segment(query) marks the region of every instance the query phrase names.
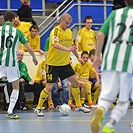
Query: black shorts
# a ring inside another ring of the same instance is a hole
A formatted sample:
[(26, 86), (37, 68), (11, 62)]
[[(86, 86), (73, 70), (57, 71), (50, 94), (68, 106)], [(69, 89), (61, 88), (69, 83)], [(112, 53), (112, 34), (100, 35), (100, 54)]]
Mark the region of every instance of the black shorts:
[(63, 80), (75, 74), (75, 73), (70, 64), (69, 64), (65, 66), (56, 66), (46, 65), (46, 77), (47, 83), (53, 83), (57, 82), (58, 78), (58, 77), (62, 80)]

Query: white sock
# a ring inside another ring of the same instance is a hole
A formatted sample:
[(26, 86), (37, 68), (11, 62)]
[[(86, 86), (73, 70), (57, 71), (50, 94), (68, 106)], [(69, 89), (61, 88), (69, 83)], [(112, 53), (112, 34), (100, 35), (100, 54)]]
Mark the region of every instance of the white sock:
[(108, 127), (112, 129), (115, 127), (110, 123), (109, 122), (105, 125)]
[(128, 108), (129, 102), (128, 101), (126, 102), (121, 102), (119, 101), (113, 109), (111, 114), (111, 118), (115, 120), (117, 124), (119, 122), (126, 113)]
[(99, 98), (98, 103), (98, 107), (103, 107), (104, 109), (104, 113), (106, 113), (110, 107), (112, 103), (113, 102), (103, 99)]
[(10, 103), (8, 109), (8, 111), (6, 112), (12, 113), (15, 105), (17, 101), (19, 93), (19, 90), (15, 89), (13, 89), (13, 90), (10, 97)]

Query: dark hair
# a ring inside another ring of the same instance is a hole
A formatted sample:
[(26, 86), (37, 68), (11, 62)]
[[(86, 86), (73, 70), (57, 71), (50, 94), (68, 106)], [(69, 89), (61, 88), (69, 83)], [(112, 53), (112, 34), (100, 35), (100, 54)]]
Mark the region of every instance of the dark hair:
[(30, 32), (32, 28), (37, 29), (39, 32), (39, 29), (37, 25), (32, 25), (30, 28)]
[(89, 55), (90, 54), (86, 51), (84, 51), (81, 53), (81, 57), (85, 54)]
[(5, 23), (6, 21), (10, 21), (11, 22), (13, 18), (15, 18), (16, 13), (15, 15), (15, 13), (11, 11), (7, 11), (6, 13), (5, 11), (4, 18)]
[(94, 19), (90, 16), (86, 16), (84, 20), (84, 22), (85, 24), (87, 19), (92, 19), (92, 20)]
[(126, 0), (128, 6), (129, 6), (133, 5), (133, 0)]
[(55, 22), (53, 25), (53, 28), (59, 25), (59, 22)]
[(96, 51), (97, 50), (94, 49), (90, 50), (89, 55), (90, 58), (91, 55), (95, 55)]

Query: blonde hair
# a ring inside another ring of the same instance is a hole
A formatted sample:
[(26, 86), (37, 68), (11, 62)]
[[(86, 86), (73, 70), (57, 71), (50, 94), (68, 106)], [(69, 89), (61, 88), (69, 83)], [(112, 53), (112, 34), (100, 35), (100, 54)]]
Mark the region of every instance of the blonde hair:
[(19, 1), (23, 4), (26, 4), (30, 2), (30, 0), (21, 0)]
[(65, 13), (61, 16), (60, 20), (61, 19), (63, 20), (67, 18), (71, 20), (72, 20), (72, 18), (70, 14), (66, 13)]

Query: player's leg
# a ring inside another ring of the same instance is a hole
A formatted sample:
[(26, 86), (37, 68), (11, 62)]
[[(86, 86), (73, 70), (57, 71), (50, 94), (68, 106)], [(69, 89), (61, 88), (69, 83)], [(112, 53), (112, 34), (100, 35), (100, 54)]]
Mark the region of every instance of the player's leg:
[(17, 80), (12, 82), (12, 87), (13, 89), (10, 97), (10, 101), (6, 116), (6, 118), (10, 118), (17, 119), (19, 118), (19, 116), (13, 113), (13, 110), (18, 99), (19, 91), (19, 79)]
[[(98, 102), (98, 107), (96, 111), (94, 116), (93, 117), (91, 124), (91, 129), (93, 133), (95, 133), (99, 132), (102, 122), (102, 118), (103, 119), (105, 114), (111, 105), (115, 100), (119, 91), (119, 87), (118, 82), (119, 84), (119, 78), (117, 77), (118, 75), (114, 72), (116, 71), (102, 71), (102, 87)], [(110, 80), (106, 77), (110, 77), (111, 80)], [(115, 90), (114, 88), (115, 85)], [(108, 86), (108, 90), (107, 88)]]
[(83, 106), (85, 103), (86, 91), (86, 85), (87, 84), (83, 83), (83, 81), (79, 81), (80, 92), (81, 94), (80, 95), (81, 99), (80, 97), (81, 103)]
[[(76, 74), (68, 78), (69, 82), (70, 81), (72, 88), (72, 94), (73, 94), (77, 109), (75, 110), (80, 111), (81, 111), (85, 113), (89, 113), (90, 111), (90, 109), (88, 109), (83, 106), (82, 105), (80, 99), (80, 95), (79, 82), (76, 77)], [(86, 83), (83, 84), (86, 86)]]
[(77, 107), (78, 109), (79, 110), (80, 110), (85, 113), (89, 113), (90, 111), (90, 110), (82, 106), (80, 99), (80, 96), (79, 83), (77, 79), (77, 77), (75, 73), (70, 64), (67, 65), (63, 67), (62, 67), (61, 71), (59, 75), (60, 79), (62, 80), (67, 78), (70, 83), (71, 83), (72, 91), (73, 96)]
[(37, 114), (37, 116), (44, 116), (44, 114), (42, 112), (42, 108), (44, 103), (48, 96), (54, 85), (54, 83), (46, 83), (46, 87), (41, 91), (38, 103), (37, 107), (36, 107), (35, 111)]
[(72, 108), (70, 109), (75, 110), (75, 105), (73, 104), (73, 100), (74, 100), (72, 95), (72, 91), (71, 84), (72, 83), (68, 82), (69, 94), (69, 98), (68, 105)]
[(38, 104), (35, 110), (35, 111), (37, 114), (37, 116), (44, 116), (44, 114), (42, 112), (43, 103), (44, 103), (52, 89), (53, 89), (54, 83), (56, 83), (57, 79), (58, 79), (58, 75), (57, 74), (58, 68), (54, 66), (51, 66), (47, 65), (46, 82), (47, 80), (46, 87), (41, 91)]
[(87, 86), (86, 84), (86, 95), (88, 102), (89, 107), (92, 103), (92, 99), (91, 88), (91, 84), (88, 82), (86, 82)]
[(103, 128), (103, 132), (109, 132), (114, 133), (115, 132), (114, 125), (115, 127), (115, 123), (116, 125), (126, 113), (128, 108), (129, 102), (129, 101), (125, 102), (118, 102), (114, 108), (113, 109), (110, 117), (111, 117), (110, 121), (106, 123), (106, 124)]
[[(79, 87), (81, 87), (81, 99), (80, 97), (82, 106), (84, 106), (86, 108), (91, 108), (89, 106), (85, 104), (86, 93), (87, 95), (88, 93), (87, 97), (87, 101), (89, 97), (90, 99), (88, 100), (91, 100), (91, 96), (90, 98), (91, 94), (91, 91), (90, 93), (91, 87), (92, 86), (88, 86), (86, 81), (80, 81), (79, 79)], [(89, 87), (90, 87), (90, 88), (89, 89)], [(92, 101), (90, 101), (90, 102), (91, 102)]]
[(111, 114), (111, 118), (109, 122), (104, 126), (103, 131), (106, 132), (104, 131), (109, 131), (113, 130), (114, 132), (114, 128), (115, 124), (117, 124), (122, 118), (126, 113), (128, 108), (129, 104), (130, 95), (132, 91), (132, 83), (131, 85), (132, 79), (132, 74), (127, 73), (123, 72), (119, 73), (116, 74), (119, 76), (119, 87), (120, 85), (119, 90), (120, 90), (119, 93), (119, 99), (116, 105), (113, 109)]
[(6, 116), (8, 118), (18, 119), (19, 117), (19, 116), (13, 113), (13, 110), (17, 101), (19, 93), (19, 72), (18, 67), (5, 67), (6, 74), (7, 78), (8, 81), (12, 83), (12, 89), (13, 89), (10, 97), (10, 101), (8, 109)]
[(95, 103), (95, 105), (97, 101), (101, 90), (101, 85), (99, 84), (95, 84), (94, 86), (95, 90), (93, 98), (93, 103)]

